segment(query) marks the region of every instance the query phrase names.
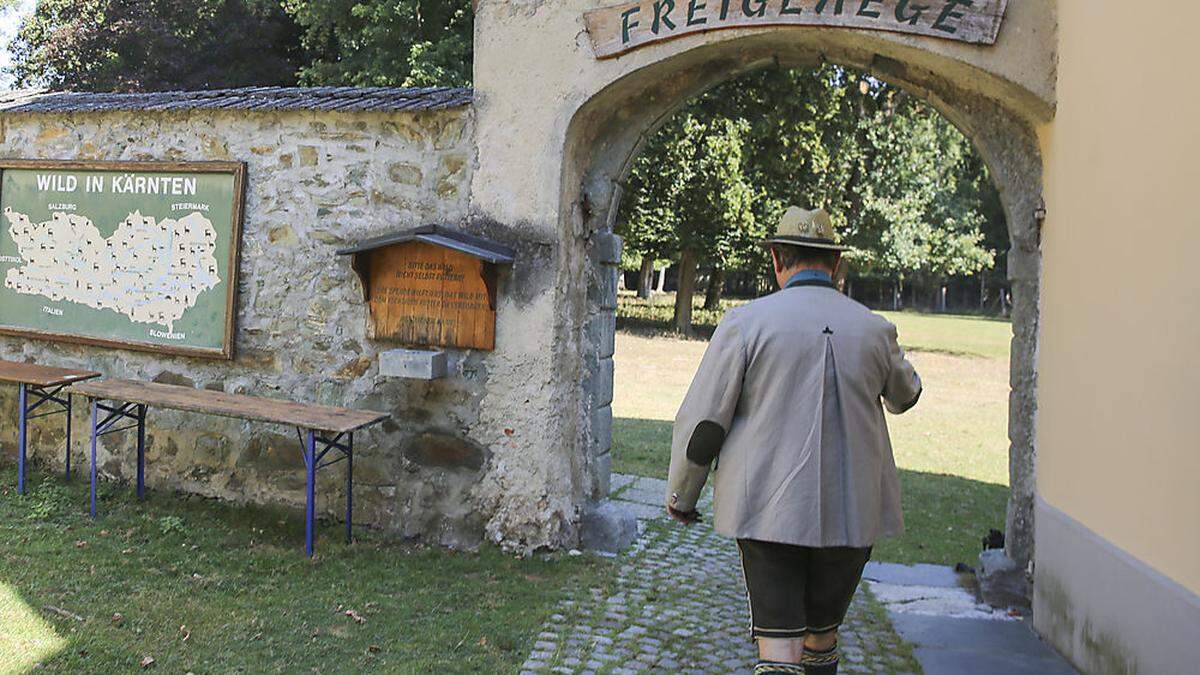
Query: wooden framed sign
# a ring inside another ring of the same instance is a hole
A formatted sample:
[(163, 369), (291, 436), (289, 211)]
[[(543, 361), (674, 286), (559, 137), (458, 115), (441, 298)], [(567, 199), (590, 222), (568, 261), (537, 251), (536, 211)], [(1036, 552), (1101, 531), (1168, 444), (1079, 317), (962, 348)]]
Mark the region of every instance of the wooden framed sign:
[(229, 360), (233, 354), (245, 164), (230, 162), (100, 162), (3, 160), (0, 169), (0, 334)]
[(353, 256), (353, 266), (360, 277), (368, 307), (368, 336), (373, 339), (393, 341), (409, 345), (491, 350), (495, 347), (497, 265), (513, 263), (513, 251), (499, 244), (450, 228), (438, 226), (427, 226), (374, 239), (338, 253)]
[(648, 45), (692, 34), (723, 29), (787, 25), (836, 27), (897, 32), (989, 45), (996, 41), (1008, 0), (636, 0), (585, 13), (585, 21), (597, 59), (611, 58)]

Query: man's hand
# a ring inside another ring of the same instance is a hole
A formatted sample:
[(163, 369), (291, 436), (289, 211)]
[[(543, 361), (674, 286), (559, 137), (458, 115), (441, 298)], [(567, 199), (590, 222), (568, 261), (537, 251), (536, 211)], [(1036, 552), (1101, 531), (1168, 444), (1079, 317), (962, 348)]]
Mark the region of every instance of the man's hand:
[(701, 521), (701, 516), (697, 510), (693, 510), (689, 512), (685, 512), (677, 510), (670, 506), (667, 506), (668, 513), (672, 519), (686, 526), (688, 526)]

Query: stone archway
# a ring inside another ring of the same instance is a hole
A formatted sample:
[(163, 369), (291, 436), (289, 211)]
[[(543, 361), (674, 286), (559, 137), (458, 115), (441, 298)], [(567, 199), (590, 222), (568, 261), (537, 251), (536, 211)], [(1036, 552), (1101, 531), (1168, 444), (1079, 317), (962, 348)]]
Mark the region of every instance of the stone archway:
[[(928, 101), (973, 141), (986, 161), (1002, 199), (1010, 230), (1009, 274), (1014, 300), (1009, 429), (1011, 491), (1007, 516), (1008, 554), (1023, 566), (1032, 558), (1036, 389), (1036, 356), (1040, 259), (1038, 211), (1041, 199), (1041, 161), (1033, 128), (998, 101), (966, 90), (934, 71), (892, 57), (834, 44), (807, 45), (782, 31), (710, 44), (663, 60), (629, 74), (605, 88), (579, 110), (568, 131), (564, 187), (564, 227), (587, 231), (586, 307), (581, 340), (584, 373), (581, 406), (589, 424), (583, 426), (581, 444), (588, 449), (597, 497), (601, 497), (610, 470), (612, 377), (610, 317), (614, 309), (619, 242), (611, 234), (622, 193), (621, 185), (642, 145), (666, 118), (693, 96), (732, 77), (766, 66), (805, 68), (827, 61), (871, 73)], [(583, 206), (569, 211), (570, 204)]]
[(685, 100), (724, 79), (771, 63), (796, 68), (824, 60), (868, 72), (905, 88), (933, 104), (975, 142), (994, 174), (1009, 220), (1014, 251), (1009, 269), (1016, 298), (1011, 415), (1013, 498), (1009, 519), (1010, 553), (1022, 564), (1030, 558), (1039, 265), (1037, 213), (1040, 207), (1041, 171), (1034, 131), (1053, 118), (1056, 80), (1055, 3), (1010, 3), (996, 43), (987, 47), (917, 36), (844, 28), (782, 27), (740, 28), (688, 35), (613, 58), (597, 59), (587, 32), (585, 12), (614, 5), (614, 0), (477, 0), (474, 105), (476, 155), (471, 177), (470, 228), (516, 247), (519, 261), (500, 284), (496, 351), (489, 357), (476, 440), (492, 451), (492, 468), (473, 491), (472, 500), (486, 517), (487, 539), (517, 548), (577, 545), (584, 512), (608, 493), (612, 351), (618, 241), (610, 232), (618, 182), (645, 136)]

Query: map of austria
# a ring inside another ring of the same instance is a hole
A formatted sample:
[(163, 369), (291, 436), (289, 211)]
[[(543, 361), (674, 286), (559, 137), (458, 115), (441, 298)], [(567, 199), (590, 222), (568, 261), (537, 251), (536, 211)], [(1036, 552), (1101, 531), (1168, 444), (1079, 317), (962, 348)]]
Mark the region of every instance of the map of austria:
[(50, 220), (33, 224), (29, 216), (6, 207), (3, 214), (22, 263), (6, 272), (4, 286), (17, 293), (44, 297), (56, 302), (74, 303), (100, 310), (112, 310), (137, 323), (165, 326), (168, 334), (202, 294), (220, 284), (216, 251), (217, 234), (211, 221), (197, 211), (177, 219), (146, 216), (135, 210), (119, 223), (114, 233), (106, 239), (90, 219), (75, 213), (52, 212)]

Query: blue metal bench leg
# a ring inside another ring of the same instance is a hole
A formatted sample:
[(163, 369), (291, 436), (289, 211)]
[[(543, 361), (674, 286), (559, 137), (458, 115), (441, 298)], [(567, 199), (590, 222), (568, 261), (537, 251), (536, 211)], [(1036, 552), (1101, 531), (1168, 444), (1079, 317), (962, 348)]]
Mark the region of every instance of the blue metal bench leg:
[[(114, 402), (110, 405), (106, 405), (99, 399), (89, 399), (91, 416), (90, 465), (91, 514), (94, 519), (97, 515), (97, 486), (98, 476), (97, 453), (98, 440), (100, 436), (127, 431), (136, 428), (138, 434), (137, 441), (137, 492), (139, 500), (144, 497), (144, 472), (146, 404)], [(122, 420), (133, 421), (133, 425), (118, 426)], [(107, 416), (101, 420), (99, 414), (102, 409)]]
[(306, 491), (306, 554), (311, 558), (315, 552), (313, 544), (315, 519), (315, 481), (317, 466), (317, 462), (315, 446), (315, 432), (308, 429), (305, 439), (305, 459), (307, 472)]
[(91, 426), (90, 455), (90, 515), (94, 520), (97, 516), (97, 447), (98, 415), (98, 401), (95, 399), (90, 399)]
[(72, 420), (73, 410), (72, 406), (73, 396), (67, 393), (66, 400), (66, 447), (65, 470), (65, 479), (70, 481), (71, 475), (72, 443)]
[(353, 542), (352, 526), (353, 520), (353, 434), (348, 434), (346, 456), (347, 462), (346, 481), (347, 479), (346, 492), (346, 540), (348, 545)]
[(18, 441), (18, 493), (24, 496), (25, 490), (28, 415), (28, 392), (26, 384), (22, 383), (19, 386), (19, 418)]
[(144, 501), (145, 475), (145, 423), (147, 406), (143, 404), (137, 406), (137, 485), (136, 489), (138, 501)]

